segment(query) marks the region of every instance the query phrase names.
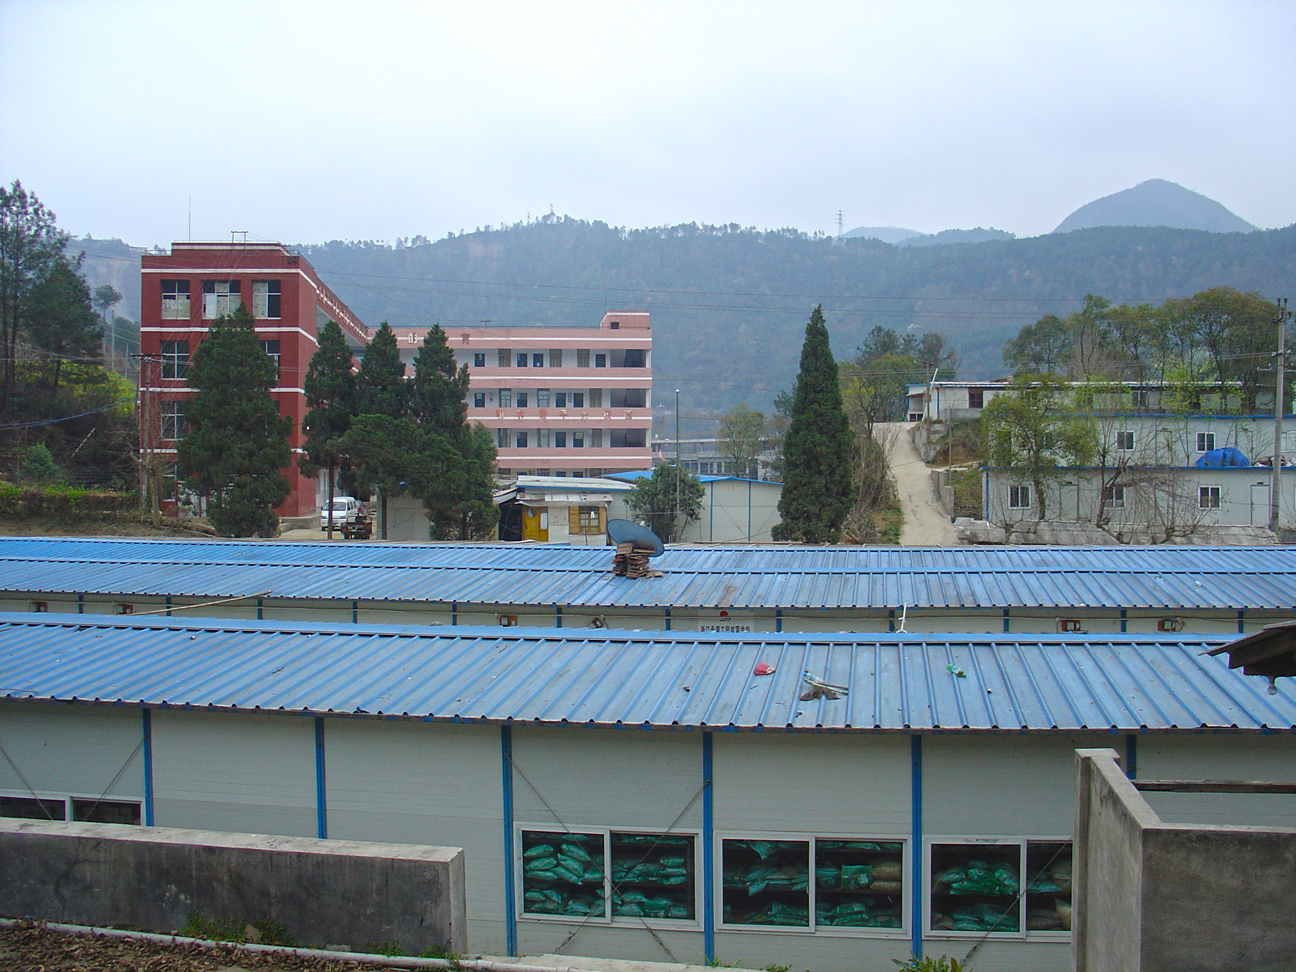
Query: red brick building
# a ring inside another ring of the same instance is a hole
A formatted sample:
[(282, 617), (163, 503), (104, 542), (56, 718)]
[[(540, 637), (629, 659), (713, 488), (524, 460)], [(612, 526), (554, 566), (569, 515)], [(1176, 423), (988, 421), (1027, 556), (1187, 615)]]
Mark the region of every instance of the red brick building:
[[(215, 317), (232, 312), (242, 301), (251, 310), (263, 348), (279, 364), (279, 380), (271, 392), (281, 414), (293, 417), (291, 444), (295, 454), (302, 448), (301, 424), (307, 410), (303, 384), (310, 361), (317, 347), (317, 333), (331, 319), (338, 323), (351, 346), (358, 350), (368, 344), (368, 330), (324, 283), (305, 259), (274, 243), (173, 243), (169, 253), (142, 256), (140, 403), (142, 451), (171, 457), (163, 491), (164, 506), (175, 503), (174, 460), (176, 441), (185, 433), (181, 402), (193, 393), (187, 382), (188, 364)], [(277, 512), (283, 517), (314, 514), (320, 501), (315, 480), (302, 477), (295, 465), (285, 470), (293, 491)]]

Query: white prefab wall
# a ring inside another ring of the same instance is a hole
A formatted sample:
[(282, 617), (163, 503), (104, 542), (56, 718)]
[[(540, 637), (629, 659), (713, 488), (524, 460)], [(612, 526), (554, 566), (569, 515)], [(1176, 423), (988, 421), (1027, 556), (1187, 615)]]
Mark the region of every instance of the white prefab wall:
[[(886, 837), (908, 842), (911, 834), (911, 803), (910, 740), (908, 736), (848, 736), (772, 733), (718, 733), (713, 734), (714, 793), (714, 826), (718, 836), (716, 850), (717, 875), (722, 871), (721, 837), (839, 836)], [(800, 969), (892, 969), (892, 960), (910, 957), (909, 937), (893, 931), (882, 933), (891, 937), (869, 937), (820, 929), (811, 935), (793, 930), (755, 927), (741, 930), (721, 929), (716, 932), (717, 959), (754, 968), (774, 964)], [(723, 899), (723, 888), (716, 885), (717, 904)], [(909, 877), (906, 866), (905, 886), (908, 899)]]
[(325, 720), (326, 786), (328, 838), (462, 847), (465, 854), (469, 947), (470, 951), (501, 953), (505, 948), (504, 858), (501, 742), (499, 727), (433, 725), (428, 723), (331, 718)]
[(60, 795), (95, 798), (101, 797), (144, 800), (143, 718), (139, 708), (73, 705), (58, 703), (34, 704), (17, 703), (0, 706), (0, 744), (8, 758), (0, 760), (0, 790), (19, 796), (28, 794), (28, 784), (41, 796)]
[[(1216, 735), (1202, 733), (1184, 736), (1145, 735), (1137, 739), (1137, 778), (1147, 780), (1232, 780), (1296, 782), (1296, 737), (1290, 731), (1268, 735)], [(1164, 821), (1174, 823), (1296, 827), (1296, 795), (1250, 794), (1203, 794), (1144, 792), (1143, 796)]]
[(314, 720), (300, 716), (213, 713), (178, 710), (155, 710), (152, 717), (155, 823), (159, 826), (309, 837), (317, 836)]
[[(701, 832), (703, 811), (702, 736), (699, 732), (569, 729), (514, 727), (512, 734), (514, 818), (518, 828), (540, 830), (581, 828)], [(668, 954), (642, 926), (528, 918), (518, 921), (518, 946), (521, 954), (555, 951), (574, 933), (563, 949), (564, 953), (669, 961), (704, 961), (700, 915), (695, 931), (654, 931), (669, 950)], [(700, 836), (695, 846), (696, 868), (701, 871), (702, 847)]]
[(923, 784), (923, 829), (928, 836), (1066, 836), (1072, 833), (1074, 821), (1075, 748), (1114, 748), (1123, 753), (1124, 736), (1081, 734), (1049, 735), (1000, 735), (992, 736), (930, 735), (923, 737), (922, 760)]

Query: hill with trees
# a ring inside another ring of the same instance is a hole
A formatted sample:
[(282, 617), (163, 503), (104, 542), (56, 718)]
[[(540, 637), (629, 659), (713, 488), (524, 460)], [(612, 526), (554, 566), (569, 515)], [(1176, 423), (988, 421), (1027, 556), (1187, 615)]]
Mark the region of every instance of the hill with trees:
[(366, 321), (429, 327), (439, 321), (452, 336), (457, 325), (592, 326), (607, 309), (646, 309), (652, 313), (658, 401), (681, 387), (688, 414), (719, 414), (740, 401), (767, 412), (777, 394), (793, 385), (806, 312), (821, 302), (838, 359), (850, 358), (876, 326), (912, 334), (943, 333), (960, 356), (962, 378), (1002, 376), (1004, 343), (1045, 314), (1065, 316), (1081, 309), (1086, 294), (1102, 294), (1117, 303), (1155, 303), (1224, 285), (1277, 297), (1292, 287), (1296, 256), (1296, 225), (1279, 230), (1224, 234), (1156, 227), (1106, 227), (1038, 237), (933, 246), (897, 247), (871, 238), (838, 239), (791, 230), (760, 231), (736, 226), (685, 225), (632, 230), (552, 215), (536, 221), (448, 236), (440, 241), (340, 242), (303, 246), (300, 250), (342, 298)]

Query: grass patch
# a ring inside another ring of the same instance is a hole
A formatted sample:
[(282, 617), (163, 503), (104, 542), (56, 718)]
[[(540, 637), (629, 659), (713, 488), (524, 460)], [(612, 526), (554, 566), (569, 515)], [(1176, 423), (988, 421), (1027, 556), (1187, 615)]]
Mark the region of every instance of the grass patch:
[(872, 518), (877, 532), (879, 544), (899, 545), (901, 532), (903, 524), (903, 512), (897, 507), (889, 507), (873, 511)]
[(265, 919), (229, 918), (210, 918), (190, 912), (185, 925), (176, 933), (181, 936), (217, 941), (224, 941), (296, 947), (298, 943), (283, 926)]
[(979, 518), (982, 512), (982, 475), (979, 469), (952, 470), (950, 477), (950, 484), (953, 489), (954, 512), (956, 516), (971, 516)]

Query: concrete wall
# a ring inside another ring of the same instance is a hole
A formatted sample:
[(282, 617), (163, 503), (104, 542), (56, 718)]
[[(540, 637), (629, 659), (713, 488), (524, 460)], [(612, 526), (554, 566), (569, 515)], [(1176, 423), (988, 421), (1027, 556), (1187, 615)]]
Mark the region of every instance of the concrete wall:
[(1296, 927), (1291, 920), (1291, 903), (1296, 894), (1296, 828), (1258, 828), (1164, 823), (1120, 770), (1111, 750), (1079, 750), (1077, 776), (1073, 954), (1076, 972), (1181, 972), (1186, 969), (1209, 969), (1221, 972), (1290, 968), (1296, 949)]
[(89, 925), (128, 925), (165, 933), (182, 927), (191, 912), (213, 919), (266, 920), (282, 925), (299, 943), (316, 946), (344, 945), (354, 950), (369, 950), (373, 943), (397, 942), (413, 955), (443, 945), (459, 952), (465, 948), (464, 854), (459, 848), (274, 838), (189, 830), (0, 819), (0, 912)]

